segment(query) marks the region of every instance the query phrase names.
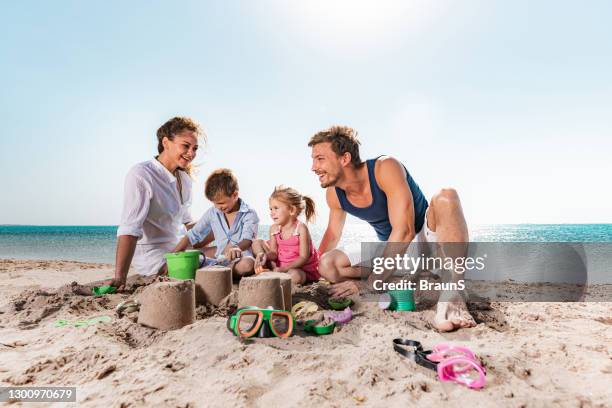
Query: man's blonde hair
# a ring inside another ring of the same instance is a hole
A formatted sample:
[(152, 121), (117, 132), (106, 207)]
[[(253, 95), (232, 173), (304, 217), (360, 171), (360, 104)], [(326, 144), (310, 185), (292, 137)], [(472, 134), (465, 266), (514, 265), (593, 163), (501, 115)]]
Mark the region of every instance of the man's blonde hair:
[(354, 167), (359, 167), (363, 164), (359, 154), (359, 147), (360, 143), (357, 137), (357, 133), (354, 129), (347, 126), (342, 126), (336, 125), (321, 131), (312, 136), (307, 146), (311, 147), (317, 144), (329, 142), (333, 151), (339, 156), (349, 153), (351, 154), (351, 162)]

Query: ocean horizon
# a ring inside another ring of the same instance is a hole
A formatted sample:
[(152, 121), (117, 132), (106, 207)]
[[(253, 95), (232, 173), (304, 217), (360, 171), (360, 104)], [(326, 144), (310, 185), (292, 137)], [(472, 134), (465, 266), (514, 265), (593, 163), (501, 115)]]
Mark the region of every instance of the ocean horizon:
[[(117, 225), (93, 226), (9, 225), (0, 225), (0, 258), (30, 259), (37, 260), (69, 260), (87, 262), (114, 263)], [(475, 225), (470, 228), (470, 242), (538, 242), (605, 243), (612, 242), (612, 224), (488, 224), (486, 225)], [(369, 242), (376, 241), (376, 235), (368, 224), (346, 224), (340, 245), (357, 242)], [(315, 246), (319, 243), (325, 227), (311, 224), (310, 229)], [(260, 225), (258, 237), (268, 239), (269, 225)]]

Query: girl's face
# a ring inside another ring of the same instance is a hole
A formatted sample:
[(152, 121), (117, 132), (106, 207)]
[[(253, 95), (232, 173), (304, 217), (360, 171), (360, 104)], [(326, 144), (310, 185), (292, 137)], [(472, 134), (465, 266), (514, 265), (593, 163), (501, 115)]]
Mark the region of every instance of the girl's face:
[(163, 152), (172, 164), (183, 169), (184, 169), (195, 159), (198, 147), (198, 141), (196, 133), (188, 130), (185, 130), (175, 135), (173, 141), (166, 138), (163, 139), (164, 152)]
[(294, 218), (296, 212), (294, 207), (290, 206), (283, 202), (273, 198), (269, 200), (270, 210), (270, 215), (275, 224), (280, 225), (285, 225), (289, 222)]

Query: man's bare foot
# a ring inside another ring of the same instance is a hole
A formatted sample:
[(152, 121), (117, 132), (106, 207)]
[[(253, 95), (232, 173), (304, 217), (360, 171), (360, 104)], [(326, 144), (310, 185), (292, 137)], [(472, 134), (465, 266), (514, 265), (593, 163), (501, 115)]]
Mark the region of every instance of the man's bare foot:
[(448, 332), (462, 328), (473, 327), (477, 324), (467, 309), (466, 303), (459, 293), (453, 292), (445, 292), (441, 295), (437, 305), (436, 313), (433, 320), (433, 326), (438, 330), (442, 332)]

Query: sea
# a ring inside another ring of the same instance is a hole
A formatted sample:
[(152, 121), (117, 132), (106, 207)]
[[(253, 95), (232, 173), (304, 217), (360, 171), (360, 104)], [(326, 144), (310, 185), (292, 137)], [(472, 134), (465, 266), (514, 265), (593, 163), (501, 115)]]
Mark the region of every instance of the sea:
[[(67, 260), (114, 264), (117, 226), (42, 226), (20, 225), (2, 225), (0, 229), (0, 259)], [(474, 226), (470, 228), (470, 242), (560, 242), (583, 243), (612, 243), (612, 224), (497, 224)], [(369, 242), (376, 241), (376, 237), (371, 227), (366, 224), (346, 224), (340, 245), (352, 242)], [(311, 226), (310, 230), (315, 246), (319, 243), (324, 231), (323, 226)], [(268, 238), (269, 226), (264, 225), (259, 227), (259, 237)]]

